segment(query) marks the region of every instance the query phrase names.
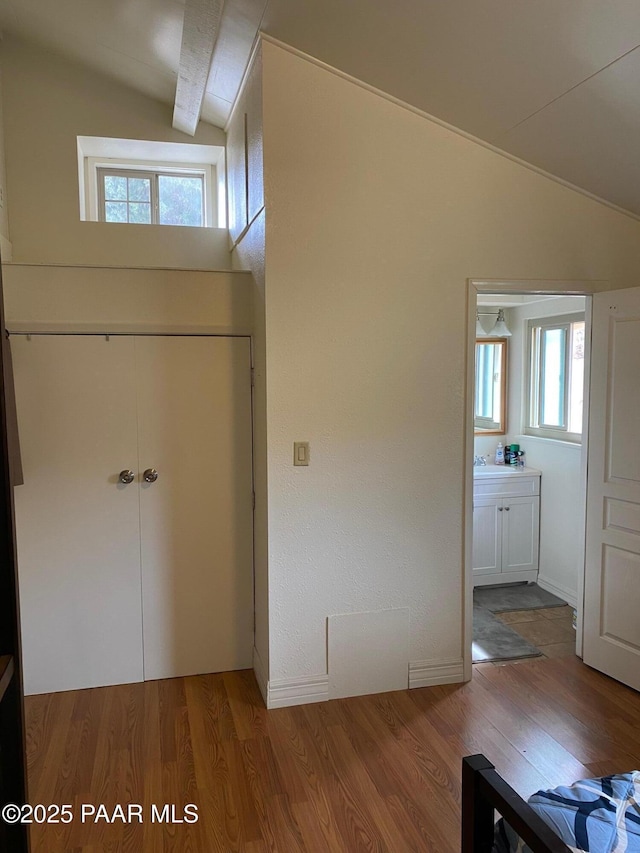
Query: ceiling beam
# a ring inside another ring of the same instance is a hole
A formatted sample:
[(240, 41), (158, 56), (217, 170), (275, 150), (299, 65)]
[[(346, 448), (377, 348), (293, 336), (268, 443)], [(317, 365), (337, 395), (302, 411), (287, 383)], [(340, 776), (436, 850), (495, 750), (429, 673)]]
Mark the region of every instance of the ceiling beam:
[(186, 0), (185, 5), (181, 50), (172, 127), (194, 137), (200, 116), (214, 48), (219, 31), (224, 0)]

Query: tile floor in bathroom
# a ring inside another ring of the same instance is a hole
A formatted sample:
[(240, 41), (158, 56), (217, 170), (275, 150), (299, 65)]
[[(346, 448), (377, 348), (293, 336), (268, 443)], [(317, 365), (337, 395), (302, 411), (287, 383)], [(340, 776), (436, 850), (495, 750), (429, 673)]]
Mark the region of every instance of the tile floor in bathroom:
[[(555, 658), (575, 655), (575, 632), (572, 626), (572, 609), (569, 605), (561, 607), (495, 613), (494, 615), (538, 648), (546, 658)], [(512, 660), (491, 662), (491, 666), (500, 666), (516, 664), (532, 658)]]

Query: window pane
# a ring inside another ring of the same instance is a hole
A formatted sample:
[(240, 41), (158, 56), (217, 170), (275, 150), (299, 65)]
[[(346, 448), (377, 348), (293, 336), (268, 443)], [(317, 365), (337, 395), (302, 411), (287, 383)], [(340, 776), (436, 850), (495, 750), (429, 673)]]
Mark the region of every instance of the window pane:
[(127, 206), (126, 202), (105, 202), (105, 218), (107, 222), (127, 222)]
[(146, 178), (129, 178), (128, 182), (129, 200), (139, 202), (150, 202), (150, 179)]
[(584, 374), (584, 354), (585, 322), (577, 322), (572, 324), (571, 355), (571, 367), (569, 393), (569, 432), (582, 434)]
[(501, 363), (502, 349), (501, 345), (486, 343), (476, 344), (476, 393), (475, 408), (476, 426), (485, 429), (497, 428), (501, 418)]
[(104, 175), (104, 182), (105, 200), (127, 200), (127, 178), (111, 175)]
[(541, 338), (542, 353), (541, 388), (541, 402), (540, 425), (552, 427), (561, 427), (565, 426), (564, 407), (565, 358), (566, 328), (543, 330)]
[(151, 220), (150, 210), (151, 210), (150, 204), (144, 203), (133, 202), (129, 204), (129, 222), (134, 223), (143, 223), (148, 224)]
[(478, 417), (489, 417), (490, 408), (488, 388), (489, 383), (488, 372), (488, 367), (487, 348), (480, 345), (476, 344), (476, 376), (475, 387), (476, 391), (475, 408), (475, 415)]
[(203, 226), (203, 179), (199, 177), (185, 177), (160, 175), (158, 179), (159, 209), (159, 224), (183, 225), (188, 226)]

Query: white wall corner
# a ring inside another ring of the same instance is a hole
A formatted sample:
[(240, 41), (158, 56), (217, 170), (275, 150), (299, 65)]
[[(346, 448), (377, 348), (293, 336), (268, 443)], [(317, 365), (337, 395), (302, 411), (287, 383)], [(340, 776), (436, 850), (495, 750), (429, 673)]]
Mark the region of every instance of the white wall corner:
[(537, 582), (540, 587), (564, 600), (573, 608), (577, 608), (577, 592), (568, 588), (549, 579), (538, 573)]
[(453, 683), (464, 682), (464, 666), (462, 658), (444, 660), (428, 660), (410, 661), (409, 666), (409, 688), (411, 689)]
[(329, 697), (329, 683), (328, 674), (295, 678), (270, 680), (267, 685), (267, 708), (271, 709), (327, 701)]
[(268, 705), (268, 683), (267, 670), (255, 645), (253, 648), (253, 669), (260, 692), (266, 705)]

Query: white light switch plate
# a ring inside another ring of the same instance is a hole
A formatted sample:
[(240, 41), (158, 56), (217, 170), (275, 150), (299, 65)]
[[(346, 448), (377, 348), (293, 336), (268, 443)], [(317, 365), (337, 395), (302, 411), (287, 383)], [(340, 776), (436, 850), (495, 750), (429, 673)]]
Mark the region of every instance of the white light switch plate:
[(309, 442), (294, 442), (294, 458), (293, 462), (294, 466), (309, 466)]

